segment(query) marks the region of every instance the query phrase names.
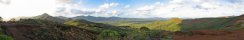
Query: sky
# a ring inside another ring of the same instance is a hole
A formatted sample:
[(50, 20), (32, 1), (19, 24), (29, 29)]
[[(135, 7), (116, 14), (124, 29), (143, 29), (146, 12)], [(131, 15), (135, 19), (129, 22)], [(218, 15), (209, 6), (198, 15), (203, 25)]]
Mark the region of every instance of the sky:
[(185, 18), (198, 18), (213, 17), (232, 16), (236, 16), (244, 14), (244, 0), (0, 0), (0, 16), (4, 18), (4, 19), (8, 19), (16, 17), (28, 17), (40, 15), (44, 13), (47, 13), (53, 16), (63, 16), (67, 17), (84, 16), (107, 17), (116, 17), (135, 18), (155, 18), (153, 17), (160, 18), (170, 18), (174, 17)]

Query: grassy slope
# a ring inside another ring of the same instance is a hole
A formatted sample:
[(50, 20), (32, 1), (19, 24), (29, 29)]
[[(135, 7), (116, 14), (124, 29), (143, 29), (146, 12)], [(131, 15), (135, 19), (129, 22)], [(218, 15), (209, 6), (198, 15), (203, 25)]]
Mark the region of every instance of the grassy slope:
[(226, 27), (227, 26), (231, 25), (233, 23), (230, 23), (236, 19), (236, 17), (232, 17), (230, 18), (204, 18), (198, 19), (184, 20), (183, 21), (181, 24), (182, 30), (195, 30), (208, 29), (222, 29)]

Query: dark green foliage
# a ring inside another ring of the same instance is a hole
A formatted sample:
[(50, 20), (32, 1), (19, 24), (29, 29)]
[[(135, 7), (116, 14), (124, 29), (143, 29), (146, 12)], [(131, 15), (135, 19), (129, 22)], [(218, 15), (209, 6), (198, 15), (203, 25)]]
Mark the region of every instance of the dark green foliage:
[[(46, 39), (51, 40), (72, 40), (70, 39), (77, 40), (81, 40), (85, 37), (81, 37), (87, 33), (83, 33), (82, 35), (82, 31), (74, 30), (71, 29), (73, 28), (67, 27), (55, 26), (57, 27), (53, 26), (55, 27), (42, 28), (38, 30), (34, 31), (28, 35), (32, 35), (36, 37), (32, 37), (35, 39), (33, 40), (48, 40)], [(89, 39), (88, 37), (87, 39)]]
[(150, 35), (150, 31), (137, 30), (133, 30), (133, 31), (128, 32), (127, 37), (126, 35), (127, 39), (132, 40), (148, 40), (152, 39), (152, 37), (151, 39), (152, 35)]
[[(35, 40), (90, 40), (95, 39), (95, 35), (93, 35), (97, 33), (94, 33), (91, 31), (84, 29), (73, 26), (66, 25), (51, 21), (38, 19), (21, 19), (15, 22), (7, 23), (5, 24), (8, 24), (4, 26), (8, 26), (4, 28), (9, 28), (4, 30), (13, 31), (22, 31), (20, 32), (16, 32), (19, 34), (17, 35), (11, 35), (18, 38), (19, 37), (24, 37), (23, 40), (26, 36), (26, 40), (28, 37), (28, 39)], [(12, 34), (16, 34), (14, 33), (9, 33)], [(0, 36), (1, 38), (1, 34)], [(17, 28), (19, 29), (16, 29)]]
[(117, 31), (109, 30), (105, 30), (101, 32), (97, 37), (98, 40), (119, 40), (120, 35)]
[(1, 24), (0, 26), (0, 40), (12, 40), (14, 39), (10, 36), (4, 34), (3, 31), (5, 31), (1, 28)]
[(0, 22), (4, 20), (2, 19), (4, 18), (0, 17)]
[(13, 38), (9, 36), (2, 34), (0, 34), (0, 40), (13, 40)]
[(141, 27), (140, 30), (151, 30), (149, 28), (145, 27)]
[(40, 25), (54, 25), (61, 24), (56, 22), (46, 20), (36, 19), (18, 19), (20, 20), (16, 21), (17, 23), (22, 24), (27, 24)]

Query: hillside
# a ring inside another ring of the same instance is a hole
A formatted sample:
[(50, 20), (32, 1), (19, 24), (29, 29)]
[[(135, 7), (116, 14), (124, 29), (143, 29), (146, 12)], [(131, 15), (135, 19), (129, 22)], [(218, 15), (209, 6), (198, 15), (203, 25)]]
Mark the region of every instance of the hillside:
[[(58, 24), (54, 22), (50, 21), (43, 21), (39, 20), (39, 22), (38, 21), (38, 20), (27, 19), (29, 20), (30, 23), (28, 23), (28, 21), (22, 21), (8, 22), (4, 22), (0, 23), (1, 27), (4, 31), (3, 32), (12, 37), (13, 37), (14, 40), (83, 40), (81, 39), (89, 40), (93, 40), (95, 37), (95, 33), (92, 32), (88, 30), (84, 29), (71, 26), (67, 26), (62, 24)], [(31, 23), (35, 23), (35, 21), (38, 22), (39, 23), (33, 24)], [(30, 22), (30, 20), (31, 20), (34, 22)], [(26, 19), (22, 19), (20, 20), (24, 20)]]
[[(49, 15), (50, 14), (45, 13), (44, 14), (32, 17), (30, 18), (33, 19), (37, 19), (46, 20), (53, 21), (57, 22), (62, 23), (65, 21), (65, 18), (62, 19), (58, 17), (54, 17)], [(68, 20), (68, 19), (67, 18), (67, 20)]]
[(244, 15), (239, 15), (241, 16), (237, 16), (225, 18), (208, 18), (194, 19), (183, 20), (181, 24), (182, 30), (186, 30), (184, 31), (189, 30), (194, 30), (209, 29), (219, 29), (234, 30), (242, 27), (239, 27), (242, 25), (243, 21), (242, 21), (244, 17), (243, 18)]
[(229, 17), (231, 18), (205, 18), (197, 19), (183, 20), (181, 24), (182, 30), (195, 30), (208, 29), (221, 29), (226, 27), (227, 26), (231, 25), (233, 20), (234, 21), (238, 18), (234, 17)]
[(182, 31), (178, 32), (175, 33), (173, 39), (176, 40), (207, 40), (205, 39), (210, 40), (244, 40), (243, 38), (244, 36), (243, 34), (244, 28), (243, 24), (244, 20), (243, 22), (244, 15), (239, 16), (227, 18), (209, 18), (197, 19), (189, 20), (185, 20), (185, 22), (183, 21), (184, 22), (180, 25), (184, 25), (182, 27)]

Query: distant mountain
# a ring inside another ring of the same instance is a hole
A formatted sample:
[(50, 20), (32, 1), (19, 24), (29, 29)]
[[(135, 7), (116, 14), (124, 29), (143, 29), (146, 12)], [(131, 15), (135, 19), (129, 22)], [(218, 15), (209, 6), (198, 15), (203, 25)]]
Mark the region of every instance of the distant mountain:
[(101, 17), (87, 16), (76, 16), (78, 17), (73, 17), (73, 19), (82, 19), (87, 20), (93, 22), (100, 22), (98, 23), (109, 22), (107, 21), (111, 22), (112, 21), (113, 22), (120, 21), (124, 21), (133, 22), (131, 21), (136, 22), (134, 21), (139, 22), (151, 21), (160, 20), (166, 20), (166, 18), (128, 18), (114, 17)]
[[(61, 16), (54, 17), (49, 15), (46, 13), (44, 13), (44, 14), (32, 17), (29, 18), (32, 19), (39, 19), (37, 20), (41, 19), (39, 20), (45, 20), (59, 23), (63, 24), (66, 23), (72, 24), (73, 23), (78, 23), (80, 25), (94, 25), (91, 27), (98, 28), (104, 28), (105, 29), (116, 28), (114, 29), (119, 28), (111, 25), (100, 23), (91, 22), (83, 19), (74, 19)], [(104, 18), (104, 20), (105, 20), (105, 19)], [(70, 22), (72, 23), (69, 23)]]
[(57, 22), (62, 23), (66, 20), (62, 19), (61, 19), (57, 17), (50, 16), (49, 14), (45, 13), (44, 14), (32, 17), (30, 18), (33, 19), (37, 19), (46, 20), (53, 21)]
[(74, 19), (83, 19), (95, 22), (96, 21), (101, 21), (114, 20), (120, 20), (124, 18), (112, 17), (99, 17), (87, 16), (76, 16), (78, 17), (74, 17)]

